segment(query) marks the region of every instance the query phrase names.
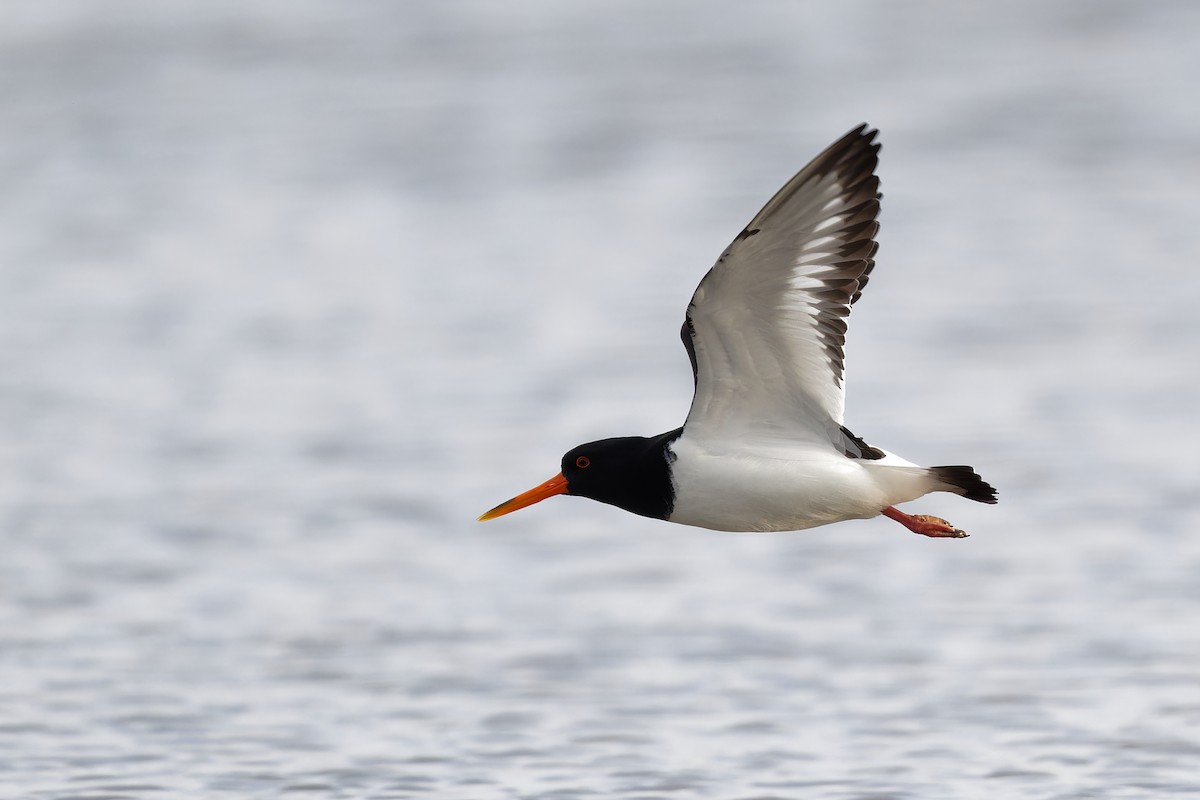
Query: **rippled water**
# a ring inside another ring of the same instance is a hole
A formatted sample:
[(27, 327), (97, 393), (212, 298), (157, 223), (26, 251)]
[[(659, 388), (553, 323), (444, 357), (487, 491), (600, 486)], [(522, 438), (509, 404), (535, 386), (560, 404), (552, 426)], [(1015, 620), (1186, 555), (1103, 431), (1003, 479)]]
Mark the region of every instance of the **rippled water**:
[[(133, 2), (7, 4), (0, 53), (0, 796), (46, 798), (275, 796), (493, 798), (1153, 798), (1200, 793), (1200, 485), (1198, 424), (1200, 106), (1194, 102), (1200, 16), (1194, 3), (774, 4), (602, 3), (436, 4), (205, 3), (182, 7)], [(882, 519), (789, 535), (739, 537), (677, 527), (562, 497), (483, 527), (477, 513), (552, 474), (564, 449), (599, 436), (667, 431), (685, 415), (692, 380), (676, 334), (686, 297), (723, 246), (785, 178), (831, 140), (863, 119), (883, 129), (884, 224), (879, 268), (851, 324), (849, 425), (870, 441), (925, 463), (972, 463), (1002, 491), (996, 508), (939, 495), (912, 505), (972, 531), (967, 541), (925, 541)]]

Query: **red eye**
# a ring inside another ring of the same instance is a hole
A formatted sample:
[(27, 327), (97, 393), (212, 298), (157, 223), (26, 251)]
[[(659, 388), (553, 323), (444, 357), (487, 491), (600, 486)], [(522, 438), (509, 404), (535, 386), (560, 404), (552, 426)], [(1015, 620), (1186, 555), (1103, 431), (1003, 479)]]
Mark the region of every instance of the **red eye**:
[(586, 468), (591, 464), (590, 459), (585, 456), (581, 456), (576, 459), (575, 464), (580, 469)]

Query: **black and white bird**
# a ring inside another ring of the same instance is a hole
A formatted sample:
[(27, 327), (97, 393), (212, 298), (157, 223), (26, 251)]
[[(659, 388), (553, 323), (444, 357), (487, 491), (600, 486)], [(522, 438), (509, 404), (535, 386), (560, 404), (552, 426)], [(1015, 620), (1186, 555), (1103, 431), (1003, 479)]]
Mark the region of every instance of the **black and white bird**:
[(996, 491), (969, 466), (922, 467), (865, 442), (843, 425), (845, 320), (873, 270), (880, 202), (876, 132), (864, 124), (846, 134), (790, 179), (737, 236), (700, 283), (688, 306), (681, 334), (694, 371), (695, 396), (684, 426), (657, 436), (611, 438), (581, 445), (564, 454), (558, 476), (486, 512), (479, 520), (490, 520), (561, 493), (590, 498), (641, 515), (714, 530), (752, 532), (799, 530), (841, 521), (884, 515), (925, 536), (959, 538), (968, 535), (940, 518), (902, 513), (895, 506), (937, 491), (951, 492), (979, 502), (996, 503)]

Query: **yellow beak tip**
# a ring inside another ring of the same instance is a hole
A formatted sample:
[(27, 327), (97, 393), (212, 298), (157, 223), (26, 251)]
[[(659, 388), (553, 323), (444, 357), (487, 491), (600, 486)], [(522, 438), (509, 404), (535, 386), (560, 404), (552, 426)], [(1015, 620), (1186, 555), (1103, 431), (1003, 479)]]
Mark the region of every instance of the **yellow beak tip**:
[(554, 495), (567, 493), (568, 489), (567, 481), (561, 473), (542, 484), (495, 507), (477, 518), (477, 522), (484, 522), (526, 507)]

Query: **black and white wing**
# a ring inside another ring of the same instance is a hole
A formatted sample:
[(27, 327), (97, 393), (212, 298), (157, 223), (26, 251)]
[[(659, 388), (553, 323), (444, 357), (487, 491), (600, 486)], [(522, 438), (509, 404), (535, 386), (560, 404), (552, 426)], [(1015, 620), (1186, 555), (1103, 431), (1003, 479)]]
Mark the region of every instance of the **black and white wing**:
[(880, 202), (876, 133), (864, 124), (842, 137), (789, 180), (741, 232), (701, 282), (689, 304), (682, 333), (695, 373), (696, 391), (684, 430), (709, 440), (805, 440), (839, 446), (849, 454), (873, 457), (866, 445), (843, 428), (845, 319), (866, 284), (874, 263)]

